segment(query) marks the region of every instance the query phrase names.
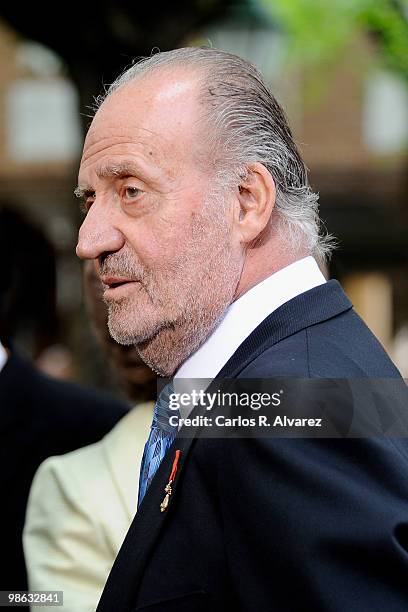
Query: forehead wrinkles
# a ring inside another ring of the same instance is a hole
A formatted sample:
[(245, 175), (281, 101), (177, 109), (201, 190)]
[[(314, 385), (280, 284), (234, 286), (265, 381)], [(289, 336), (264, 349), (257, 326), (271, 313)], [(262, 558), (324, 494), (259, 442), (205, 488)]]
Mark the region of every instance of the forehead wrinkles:
[(114, 148), (119, 151), (121, 148), (125, 154), (130, 149), (136, 149), (138, 154), (144, 154), (148, 158), (156, 160), (163, 156), (163, 150), (166, 144), (162, 136), (149, 131), (140, 129), (140, 134), (131, 135), (131, 134), (116, 135), (112, 134), (98, 135), (96, 129), (91, 133), (89, 133), (85, 141), (81, 164), (85, 164), (92, 158), (97, 157), (101, 153), (106, 153), (106, 149)]
[(115, 174), (115, 168), (128, 168), (129, 175), (135, 176), (143, 180), (148, 180), (158, 186), (166, 179), (173, 180), (177, 173), (168, 162), (169, 156), (161, 152), (154, 154), (155, 146), (148, 146), (135, 140), (130, 142), (126, 139), (116, 140), (116, 144), (112, 144), (112, 139), (106, 139), (89, 149), (82, 158), (79, 170), (79, 184), (87, 185), (92, 183), (94, 174), (99, 177), (99, 173)]

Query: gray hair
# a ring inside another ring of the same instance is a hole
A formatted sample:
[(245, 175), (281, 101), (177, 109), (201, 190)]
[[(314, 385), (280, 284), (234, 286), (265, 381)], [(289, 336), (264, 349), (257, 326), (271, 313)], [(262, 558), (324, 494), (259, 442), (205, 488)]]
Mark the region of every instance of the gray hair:
[(200, 96), (205, 118), (211, 128), (204, 131), (211, 137), (211, 159), (217, 169), (218, 185), (226, 187), (233, 181), (240, 183), (247, 174), (249, 164), (258, 162), (264, 165), (273, 177), (277, 191), (275, 209), (277, 218), (286, 231), (288, 247), (294, 250), (305, 249), (322, 261), (328, 259), (336, 241), (326, 232), (321, 233), (321, 223), (318, 213), (318, 194), (313, 192), (308, 182), (307, 169), (294, 141), (283, 110), (265, 84), (259, 71), (250, 63), (235, 55), (222, 50), (205, 47), (189, 47), (155, 54), (136, 62), (112, 83), (104, 95), (96, 99), (97, 107), (114, 91), (138, 77), (161, 67), (182, 66), (193, 66), (198, 68), (198, 75), (201, 79)]

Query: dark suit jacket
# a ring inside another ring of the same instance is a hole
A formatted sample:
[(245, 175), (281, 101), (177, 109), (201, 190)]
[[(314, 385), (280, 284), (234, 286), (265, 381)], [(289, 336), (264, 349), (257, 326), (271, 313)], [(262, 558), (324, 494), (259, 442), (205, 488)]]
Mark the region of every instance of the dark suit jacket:
[[(408, 610), (408, 458), (406, 442), (382, 438), (360, 439), (185, 439), (177, 438), (159, 469), (132, 524), (112, 570), (98, 607), (98, 612), (163, 611), (185, 612), (239, 610), (245, 612), (327, 611), (334, 612), (395, 612)], [(218, 377), (351, 377), (400, 377), (398, 372), (378, 342), (356, 313), (337, 282), (331, 281), (293, 299), (274, 312), (245, 340), (220, 373)], [(174, 449), (182, 449), (181, 463), (167, 512), (161, 513), (159, 508), (174, 458)]]
[(41, 462), (51, 455), (62, 454), (96, 441), (103, 437), (128, 410), (126, 405), (110, 396), (69, 383), (58, 381), (42, 374), (14, 352), (0, 373), (0, 487), (1, 491), (0, 526), (2, 557), (3, 561), (0, 576), (0, 590), (27, 590), (27, 583), (22, 546), (22, 532), (28, 495), (33, 477)]

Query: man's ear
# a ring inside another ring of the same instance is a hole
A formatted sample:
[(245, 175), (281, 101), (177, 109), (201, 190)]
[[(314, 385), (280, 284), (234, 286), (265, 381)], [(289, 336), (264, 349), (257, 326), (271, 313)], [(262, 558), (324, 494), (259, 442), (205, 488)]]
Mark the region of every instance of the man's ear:
[(238, 193), (237, 197), (238, 203), (235, 220), (235, 225), (240, 237), (241, 243), (249, 243), (257, 238), (265, 228), (269, 221), (275, 204), (276, 196), (276, 190), (275, 183), (271, 175), (264, 165), (260, 163), (254, 163), (247, 166), (247, 173), (238, 187)]

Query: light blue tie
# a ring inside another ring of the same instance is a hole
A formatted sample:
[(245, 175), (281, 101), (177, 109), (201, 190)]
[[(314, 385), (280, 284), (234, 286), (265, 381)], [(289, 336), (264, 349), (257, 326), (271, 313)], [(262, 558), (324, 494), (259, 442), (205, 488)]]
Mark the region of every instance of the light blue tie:
[(169, 419), (170, 416), (179, 416), (179, 410), (170, 410), (169, 403), (169, 397), (174, 391), (172, 382), (169, 382), (160, 393), (154, 408), (152, 424), (148, 439), (145, 446), (141, 466), (139, 482), (138, 507), (139, 507), (150, 484), (158, 468), (168, 449), (174, 441), (178, 431), (178, 425), (170, 426)]

